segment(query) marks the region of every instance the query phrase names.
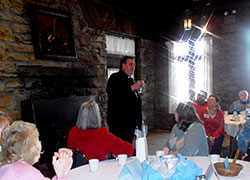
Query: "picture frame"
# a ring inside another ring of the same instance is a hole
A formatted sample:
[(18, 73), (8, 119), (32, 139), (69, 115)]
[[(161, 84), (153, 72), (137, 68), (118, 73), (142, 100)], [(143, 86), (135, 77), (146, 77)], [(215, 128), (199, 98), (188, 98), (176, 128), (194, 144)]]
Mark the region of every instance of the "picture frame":
[(30, 21), (32, 37), (32, 41), (34, 48), (36, 59), (57, 60), (64, 61), (76, 61), (77, 57), (73, 35), (71, 20), (71, 14), (68, 12), (42, 6), (31, 4), (30, 3), (28, 9), (29, 13)]

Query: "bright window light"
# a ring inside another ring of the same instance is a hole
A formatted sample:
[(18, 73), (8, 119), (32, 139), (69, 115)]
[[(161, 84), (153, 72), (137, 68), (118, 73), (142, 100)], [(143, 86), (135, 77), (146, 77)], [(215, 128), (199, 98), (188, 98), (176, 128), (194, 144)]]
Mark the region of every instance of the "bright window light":
[(175, 56), (184, 56), (188, 55), (189, 50), (189, 46), (188, 43), (184, 42), (182, 43), (175, 43), (174, 46), (174, 52)]
[(204, 50), (205, 46), (203, 41), (197, 41), (195, 44), (194, 48), (195, 50), (195, 55), (199, 55), (199, 56), (203, 54), (204, 52)]
[(119, 71), (119, 68), (108, 68), (108, 79), (111, 75), (111, 74), (115, 73)]
[(135, 57), (135, 41), (136, 40), (127, 38), (116, 36), (110, 35), (106, 35), (106, 45), (107, 45), (106, 49), (108, 54), (118, 55), (122, 55), (131, 56)]
[(189, 67), (188, 62), (177, 62), (176, 65), (176, 82), (178, 82), (175, 87), (177, 97), (176, 98), (178, 103), (181, 102), (188, 101), (189, 94), (188, 96), (189, 88)]

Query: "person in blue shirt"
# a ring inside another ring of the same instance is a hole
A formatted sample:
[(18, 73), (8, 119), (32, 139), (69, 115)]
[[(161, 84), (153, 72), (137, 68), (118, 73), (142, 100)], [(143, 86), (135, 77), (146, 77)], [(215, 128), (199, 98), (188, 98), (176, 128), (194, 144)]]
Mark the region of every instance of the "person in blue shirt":
[(239, 113), (246, 110), (247, 103), (248, 105), (249, 103), (249, 95), (248, 91), (244, 90), (241, 90), (239, 93), (239, 97), (240, 99), (235, 101), (230, 105), (229, 112), (227, 113), (232, 114), (234, 113), (235, 110), (238, 114)]

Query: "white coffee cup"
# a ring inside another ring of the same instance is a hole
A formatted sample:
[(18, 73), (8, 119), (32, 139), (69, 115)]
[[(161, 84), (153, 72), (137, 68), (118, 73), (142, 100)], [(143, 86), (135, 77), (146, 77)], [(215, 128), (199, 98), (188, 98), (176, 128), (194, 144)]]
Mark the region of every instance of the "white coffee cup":
[(213, 164), (220, 161), (220, 155), (218, 154), (211, 154), (209, 155), (208, 155), (210, 162)]
[(98, 169), (99, 160), (97, 159), (90, 159), (89, 162), (90, 171), (92, 172), (96, 172)]
[(164, 155), (164, 151), (160, 150), (158, 151), (156, 151), (156, 157), (158, 158)]
[(117, 156), (116, 160), (118, 160), (120, 165), (122, 166), (126, 165), (127, 159), (127, 154), (121, 154)]

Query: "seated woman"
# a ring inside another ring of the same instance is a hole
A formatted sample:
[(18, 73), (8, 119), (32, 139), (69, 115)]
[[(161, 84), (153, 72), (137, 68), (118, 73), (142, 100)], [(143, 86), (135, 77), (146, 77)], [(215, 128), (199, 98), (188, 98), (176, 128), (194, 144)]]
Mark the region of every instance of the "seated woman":
[(206, 110), (201, 118), (201, 119), (204, 123), (204, 128), (205, 126), (206, 133), (209, 139), (210, 153), (211, 154), (220, 154), (224, 137), (224, 115), (222, 111), (217, 108), (219, 101), (218, 97), (214, 95), (210, 95), (208, 101), (208, 106), (206, 109)]
[[(46, 179), (41, 173), (41, 172), (32, 166), (35, 163), (39, 161), (41, 150), (41, 144), (38, 138), (39, 134), (37, 129), (35, 125), (31, 123), (20, 121), (15, 121), (9, 126), (4, 129), (2, 133), (2, 138), (0, 143), (2, 147), (2, 151), (0, 154), (0, 179), (7, 180), (42, 180)], [(52, 180), (66, 180), (69, 172), (72, 165), (72, 152), (69, 150), (64, 148), (59, 150), (59, 152), (55, 152), (53, 157), (52, 162), (56, 175)]]
[(175, 112), (175, 119), (177, 123), (176, 123), (172, 129), (170, 136), (168, 138), (163, 150), (165, 154), (177, 154), (179, 153), (185, 156), (207, 156), (208, 154), (208, 147), (205, 130), (203, 124), (203, 123), (199, 118), (191, 102), (187, 102), (189, 103), (179, 103)]
[(240, 90), (242, 91), (239, 91), (239, 99), (235, 101), (230, 105), (228, 113), (231, 114), (235, 113), (234, 112), (235, 110), (238, 114), (239, 113), (246, 110), (246, 107), (249, 103), (249, 96), (248, 91), (244, 90)]
[[(11, 119), (6, 112), (5, 112), (1, 110), (0, 111), (0, 137), (1, 139), (1, 134), (4, 128), (10, 124), (11, 123)], [(0, 150), (1, 152), (1, 147)]]
[(127, 142), (122, 140), (109, 132), (107, 128), (101, 126), (101, 118), (99, 108), (97, 103), (93, 101), (89, 101), (84, 103), (81, 107), (79, 111), (77, 120), (76, 125), (69, 131), (68, 140), (68, 147), (78, 148), (82, 153), (84, 153), (89, 160), (95, 158), (100, 160), (106, 160), (105, 156), (110, 152), (115, 155), (122, 154), (127, 154), (128, 156), (132, 156), (134, 151), (133, 145)]

